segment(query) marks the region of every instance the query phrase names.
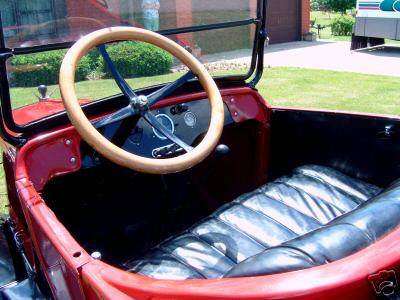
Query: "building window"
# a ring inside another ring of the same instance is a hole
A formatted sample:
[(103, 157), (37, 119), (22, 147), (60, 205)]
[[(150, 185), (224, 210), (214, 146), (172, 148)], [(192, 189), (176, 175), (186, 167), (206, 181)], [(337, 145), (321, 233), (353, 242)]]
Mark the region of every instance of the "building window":
[[(0, 0), (0, 7), (2, 7), (2, 18), (4, 34), (7, 39), (14, 36), (21, 32), (25, 32), (30, 31), (36, 37), (49, 37), (56, 34), (56, 25), (50, 21), (55, 21), (54, 6), (54, 0), (14, 0), (12, 1), (8, 0)], [(36, 28), (32, 27), (39, 24), (48, 23), (46, 26), (40, 26)]]
[(6, 38), (14, 36), (16, 33), (16, 19), (14, 7), (14, 3), (7, 0), (0, 0), (1, 13), (3, 28), (4, 26), (4, 34)]

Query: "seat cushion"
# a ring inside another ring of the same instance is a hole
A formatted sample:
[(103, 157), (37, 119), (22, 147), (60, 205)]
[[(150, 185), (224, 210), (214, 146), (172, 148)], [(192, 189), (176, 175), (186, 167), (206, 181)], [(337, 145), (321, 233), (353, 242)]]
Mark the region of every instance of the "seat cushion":
[[(313, 165), (307, 165), (296, 169), (289, 175), (280, 178), (223, 206), (210, 216), (184, 232), (161, 243), (142, 257), (127, 261), (123, 266), (130, 271), (160, 279), (214, 278), (259, 275), (277, 273), (307, 268), (344, 257), (368, 245), (398, 223), (393, 220), (393, 226), (379, 225), (379, 218), (371, 214), (370, 201), (382, 191), (379, 187), (347, 176), (331, 168)], [(392, 206), (392, 201), (378, 199), (374, 202)], [(382, 229), (377, 231), (370, 228), (369, 223)], [(381, 209), (379, 205), (372, 203), (373, 209)]]

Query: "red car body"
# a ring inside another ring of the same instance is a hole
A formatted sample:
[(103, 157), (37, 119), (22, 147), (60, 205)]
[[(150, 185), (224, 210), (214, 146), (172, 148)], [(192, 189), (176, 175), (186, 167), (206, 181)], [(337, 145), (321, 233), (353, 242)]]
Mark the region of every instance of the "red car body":
[[(209, 280), (194, 280), (186, 281), (158, 280), (126, 272), (92, 258), (74, 239), (41, 198), (40, 191), (47, 182), (55, 176), (77, 171), (80, 167), (79, 136), (73, 127), (68, 126), (63, 128), (36, 136), (20, 149), (16, 149), (3, 141), (2, 145), (6, 160), (5, 164), (11, 208), (10, 213), (13, 221), (23, 233), (25, 250), (34, 265), (33, 252), (38, 256), (40, 265), (55, 298), (62, 299), (194, 299), (289, 299), (375, 299), (375, 294), (368, 276), (383, 270), (397, 270), (399, 265), (400, 229), (396, 230), (381, 240), (369, 247), (341, 260), (325, 265), (309, 269), (288, 273), (265, 276)], [(249, 119), (264, 120), (268, 124), (270, 110), (277, 108), (269, 106), (257, 92), (247, 88), (234, 88), (221, 91), (225, 101), (231, 112), (238, 112), (237, 116), (233, 116), (236, 123)], [(25, 120), (37, 113), (42, 117), (42, 108), (48, 105), (53, 109), (55, 104), (50, 101), (23, 108), (17, 111), (18, 118)], [(199, 93), (166, 99), (159, 106), (202, 98), (205, 94)], [(41, 157), (50, 157), (44, 165), (41, 161)], [(235, 104), (230, 106), (232, 97)], [(76, 158), (75, 163), (70, 158)]]
[[(396, 281), (395, 275), (400, 271), (400, 227), (394, 230), (373, 244), (347, 257), (322, 265), (297, 271), (263, 276), (198, 280), (159, 280), (123, 270), (92, 257), (77, 241), (42, 197), (43, 188), (53, 179), (80, 171), (82, 167), (81, 137), (69, 122), (63, 121), (42, 130), (31, 131), (26, 141), (22, 139), (24, 128), (21, 124), (33, 125), (37, 120), (56, 119), (65, 109), (60, 99), (44, 100), (12, 111), (10, 102), (3, 106), (9, 95), (7, 79), (3, 75), (2, 90), (2, 102), (3, 126), (1, 142), (9, 203), (9, 224), (17, 244), (22, 245), (21, 250), (35, 274), (42, 274), (52, 296), (57, 299), (374, 299), (381, 293), (380, 284), (390, 279)], [(265, 25), (265, 2), (260, 0), (256, 18), (223, 24), (211, 24), (209, 29), (255, 24), (257, 29), (254, 47), (253, 58), (247, 79), (254, 73), (255, 79), (249, 83), (244, 80), (218, 81), (223, 100), (235, 125), (254, 120), (258, 122), (255, 154), (258, 160), (252, 177), (256, 187), (266, 181), (265, 171), (270, 163), (267, 153), (270, 147), (272, 113), (278, 111), (291, 112), (295, 115), (307, 110), (271, 106), (257, 91), (253, 83), (258, 81), (262, 73), (264, 42), (266, 38)], [(189, 89), (160, 101), (154, 108), (186, 103), (206, 98), (206, 93)], [(346, 118), (368, 118), (385, 122), (398, 122), (398, 117), (326, 111), (313, 112)], [(208, 29), (203, 24), (179, 30), (189, 33)], [(112, 109), (89, 113), (91, 120), (107, 115)], [(9, 49), (5, 56), (30, 51), (30, 43), (27, 49)], [(62, 44), (35, 49), (41, 51), (70, 46)], [(87, 100), (82, 100), (82, 104), (93, 105)], [(4, 70), (6, 58), (0, 67)], [(97, 9), (104, 10), (101, 5)], [(2, 50), (7, 50), (4, 44)], [(94, 208), (91, 213), (96, 214)]]

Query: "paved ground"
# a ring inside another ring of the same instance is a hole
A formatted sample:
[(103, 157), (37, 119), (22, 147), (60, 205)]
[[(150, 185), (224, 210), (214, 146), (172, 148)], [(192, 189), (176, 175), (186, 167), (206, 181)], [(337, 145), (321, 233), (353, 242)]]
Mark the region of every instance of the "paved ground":
[(372, 50), (356, 51), (350, 51), (350, 42), (320, 42), (298, 42), (273, 45), (266, 49), (265, 61), (265, 65), (278, 66), (288, 66), (345, 71), (373, 74), (400, 76), (400, 47), (386, 47)]
[[(400, 47), (389, 47), (389, 46), (379, 49), (359, 51), (350, 51), (350, 42), (340, 42), (319, 41), (315, 42), (295, 42), (272, 45), (266, 48), (265, 61), (264, 66), (284, 66), (331, 70), (395, 76), (400, 76)], [(249, 62), (248, 52), (233, 51), (233, 52), (224, 54), (224, 56), (219, 58), (230, 62)], [(207, 57), (207, 61), (216, 61), (217, 57)], [(241, 58), (236, 58), (242, 54)]]

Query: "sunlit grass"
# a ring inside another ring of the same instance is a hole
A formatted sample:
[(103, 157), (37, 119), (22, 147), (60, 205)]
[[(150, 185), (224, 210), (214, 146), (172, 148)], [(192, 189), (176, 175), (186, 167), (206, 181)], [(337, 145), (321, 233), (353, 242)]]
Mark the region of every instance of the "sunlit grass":
[(317, 70), (298, 68), (281, 68), (276, 68), (266, 69), (264, 76), (258, 86), (260, 92), (264, 98), (273, 105), (322, 109), (377, 113), (386, 114), (400, 114), (400, 77), (363, 74), (325, 70)]

